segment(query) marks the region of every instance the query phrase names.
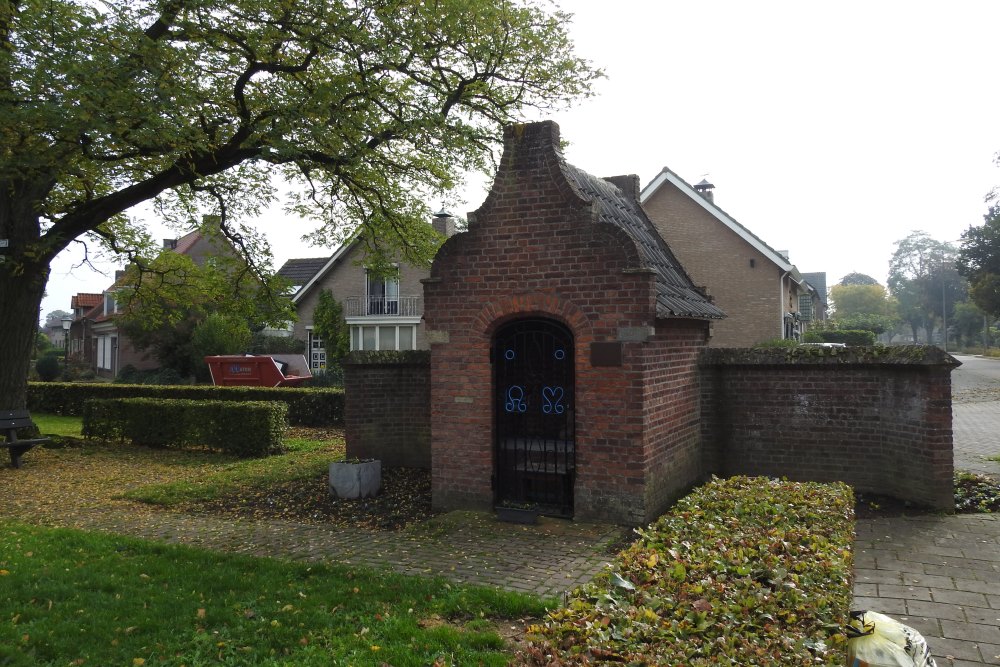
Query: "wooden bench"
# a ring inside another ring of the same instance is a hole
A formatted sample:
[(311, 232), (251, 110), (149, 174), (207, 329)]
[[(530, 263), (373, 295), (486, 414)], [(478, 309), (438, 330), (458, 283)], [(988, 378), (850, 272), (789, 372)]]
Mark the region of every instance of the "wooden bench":
[(28, 410), (9, 410), (0, 412), (0, 434), (5, 435), (6, 439), (0, 445), (8, 448), (13, 468), (20, 468), (20, 459), (22, 455), (38, 444), (49, 442), (50, 438), (43, 437), (21, 440), (17, 436), (17, 430), (34, 427)]

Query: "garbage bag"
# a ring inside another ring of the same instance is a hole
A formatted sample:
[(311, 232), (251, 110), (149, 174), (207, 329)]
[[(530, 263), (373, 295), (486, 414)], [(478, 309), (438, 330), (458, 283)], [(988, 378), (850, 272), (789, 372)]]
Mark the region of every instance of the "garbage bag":
[(855, 611), (850, 613), (850, 621), (846, 629), (847, 635), (848, 667), (937, 667), (925, 639), (916, 630), (880, 613), (872, 611)]

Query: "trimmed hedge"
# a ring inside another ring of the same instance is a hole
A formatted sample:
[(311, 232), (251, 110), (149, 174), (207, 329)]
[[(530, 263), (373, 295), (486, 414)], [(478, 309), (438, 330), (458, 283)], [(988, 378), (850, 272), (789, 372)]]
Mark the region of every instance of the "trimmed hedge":
[(203, 446), (240, 456), (265, 456), (280, 451), (288, 410), (287, 405), (277, 401), (227, 401), (169, 400), (142, 398), (126, 399), (90, 399), (84, 402), (82, 433), (85, 437), (109, 440), (129, 441), (133, 444), (155, 447), (178, 447)]
[(807, 331), (803, 338), (803, 342), (822, 343), (841, 343), (850, 346), (873, 346), (876, 342), (876, 337), (875, 333), (865, 330), (821, 330), (817, 331)]
[(550, 612), (542, 623), (528, 627), (529, 646), (519, 653), (519, 664), (548, 667), (593, 664), (652, 665), (845, 665), (844, 628), (852, 600), (853, 493), (845, 484), (794, 483), (763, 478), (736, 477), (726, 480), (714, 480), (686, 496), (668, 513), (639, 533), (639, 540), (617, 556), (610, 569), (573, 593), (565, 607)]
[(186, 386), (63, 383), (28, 383), (28, 410), (63, 415), (79, 416), (83, 414), (85, 401), (89, 399), (142, 398), (177, 399), (245, 402), (249, 401), (280, 402), (288, 406), (288, 422), (293, 425), (310, 426), (343, 426), (344, 394), (342, 389), (328, 388), (317, 389), (252, 387)]

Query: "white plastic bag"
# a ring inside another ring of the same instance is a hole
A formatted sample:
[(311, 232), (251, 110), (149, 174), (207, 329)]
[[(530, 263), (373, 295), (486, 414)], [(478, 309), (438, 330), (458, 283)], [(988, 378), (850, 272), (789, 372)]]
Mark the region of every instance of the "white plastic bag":
[(871, 611), (855, 611), (850, 613), (851, 619), (847, 627), (848, 667), (937, 667), (925, 640), (916, 630), (880, 613)]

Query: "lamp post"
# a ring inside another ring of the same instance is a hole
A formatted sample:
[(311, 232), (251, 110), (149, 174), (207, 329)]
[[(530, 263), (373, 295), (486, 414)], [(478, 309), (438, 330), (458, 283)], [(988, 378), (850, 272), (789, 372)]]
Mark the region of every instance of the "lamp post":
[(70, 336), (70, 330), (73, 322), (73, 318), (69, 316), (61, 317), (61, 322), (64, 333), (64, 375), (68, 369), (68, 359)]

